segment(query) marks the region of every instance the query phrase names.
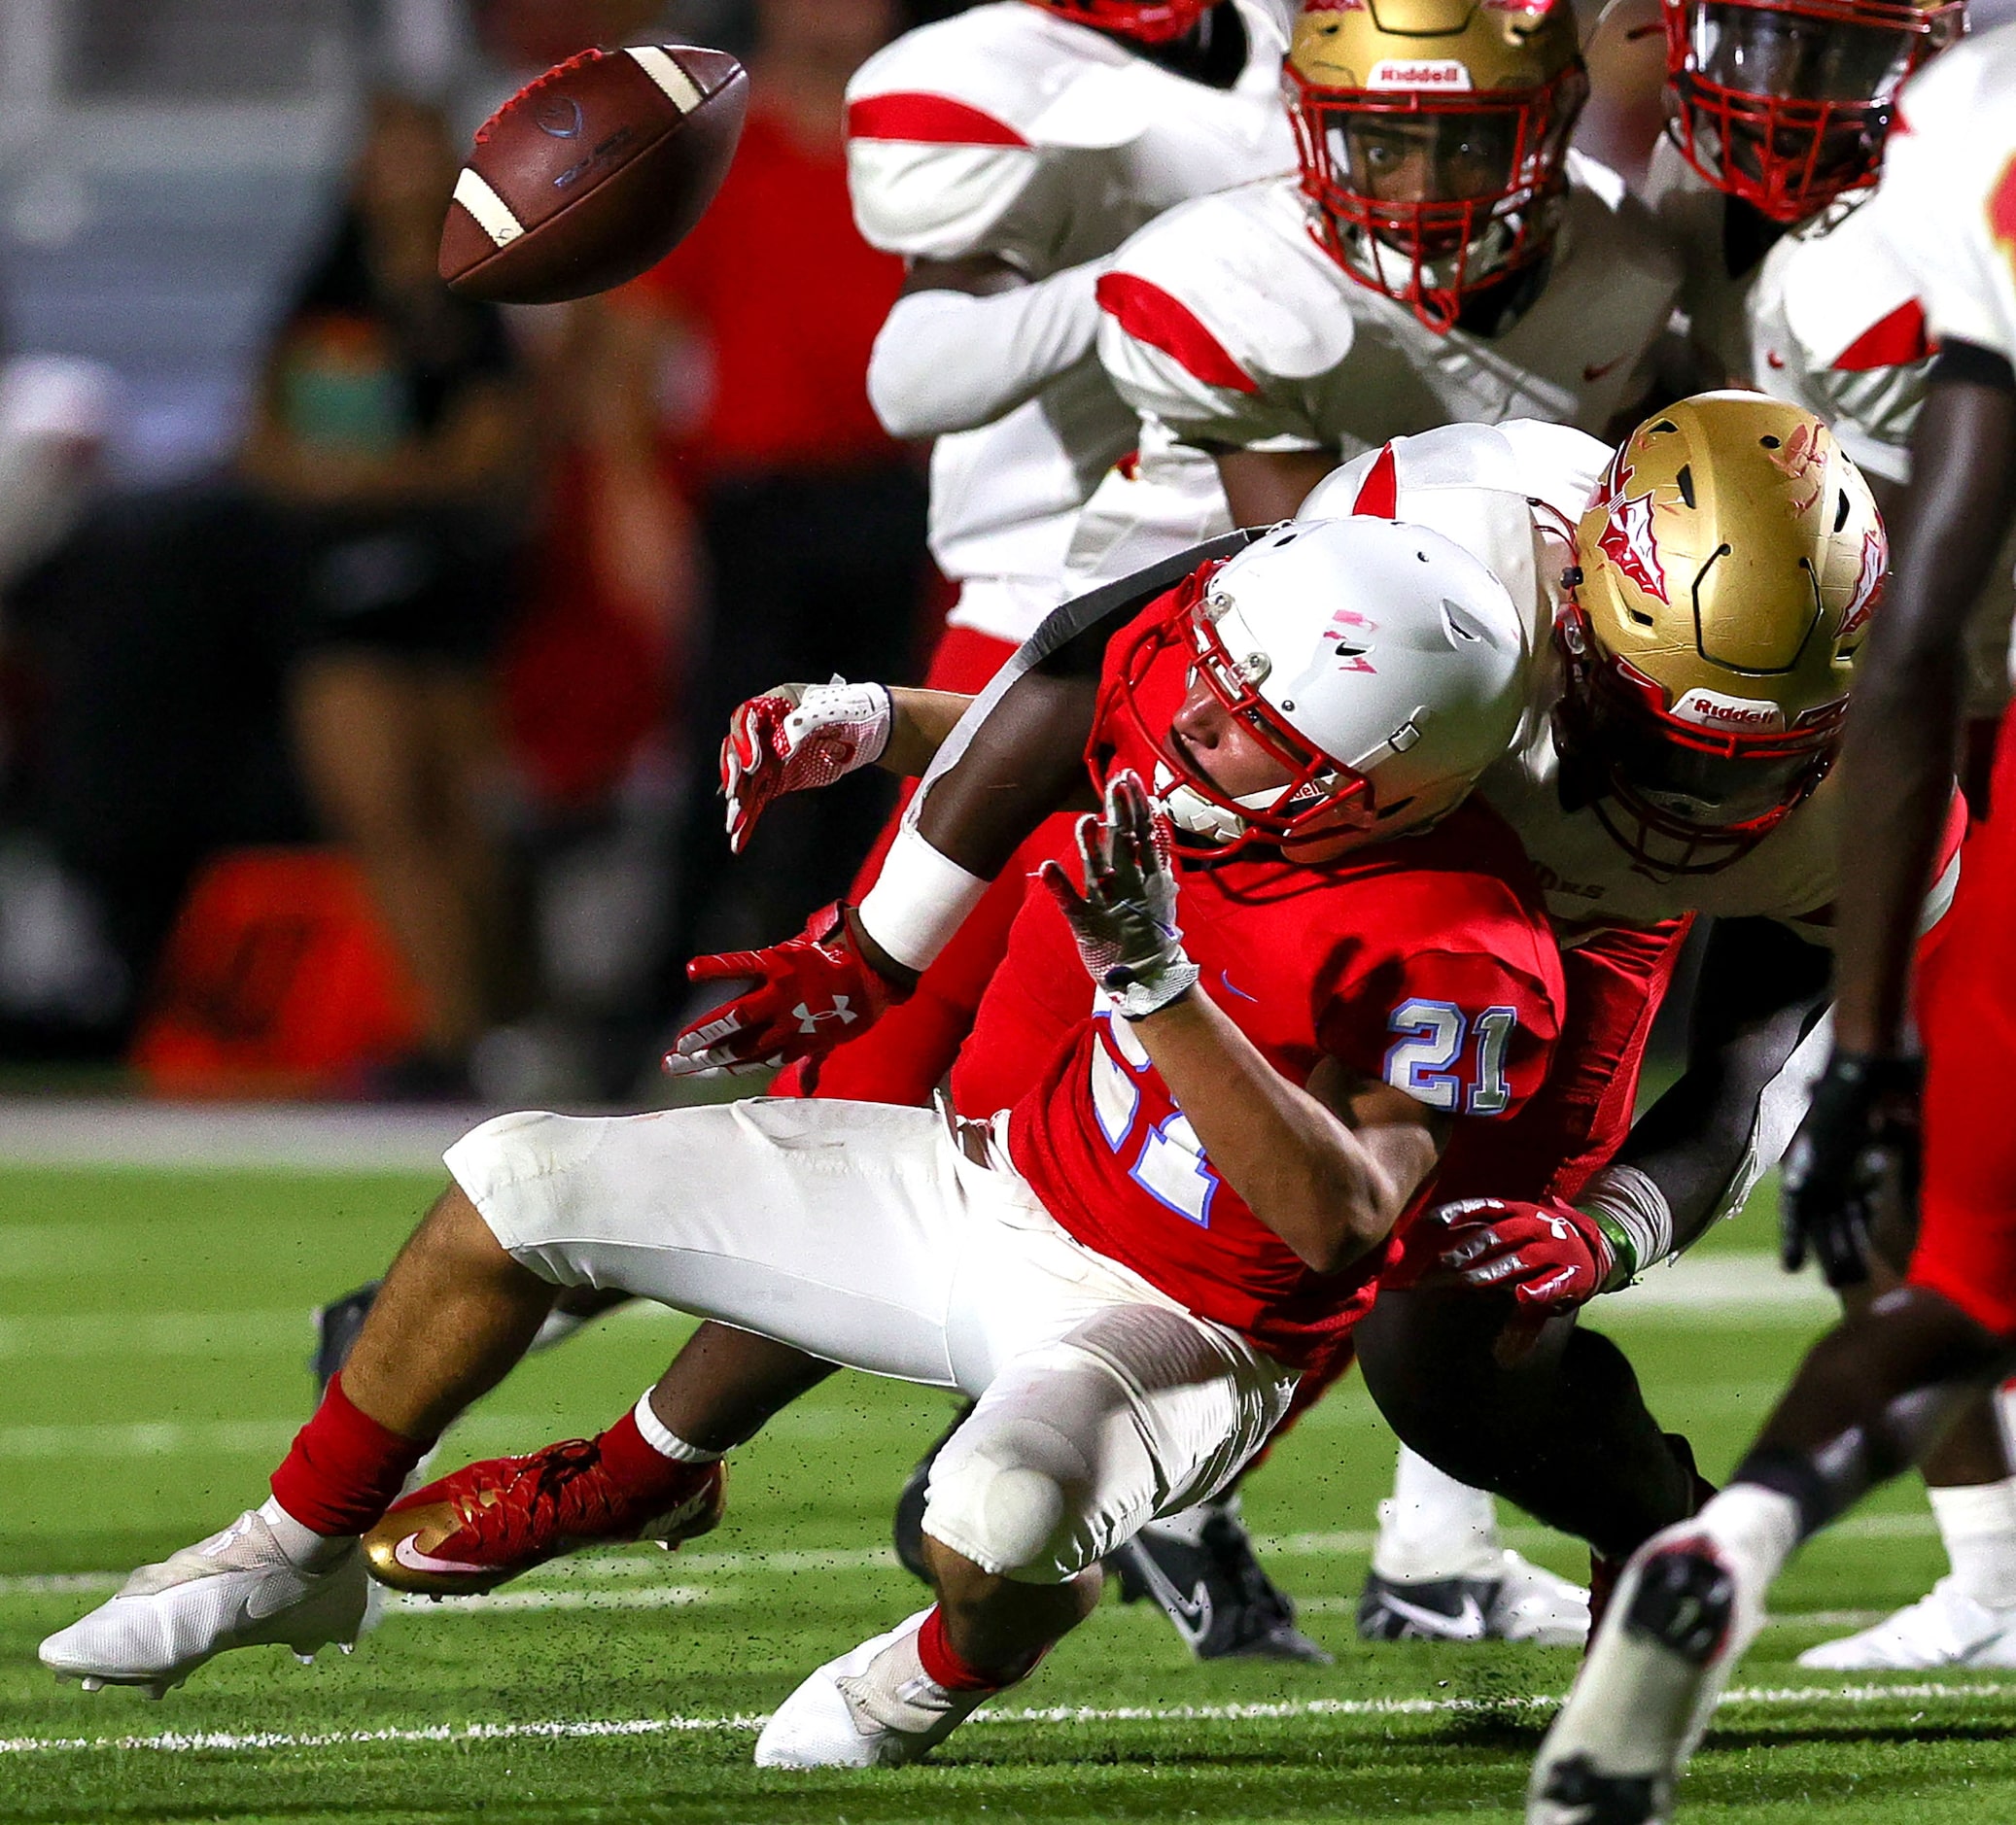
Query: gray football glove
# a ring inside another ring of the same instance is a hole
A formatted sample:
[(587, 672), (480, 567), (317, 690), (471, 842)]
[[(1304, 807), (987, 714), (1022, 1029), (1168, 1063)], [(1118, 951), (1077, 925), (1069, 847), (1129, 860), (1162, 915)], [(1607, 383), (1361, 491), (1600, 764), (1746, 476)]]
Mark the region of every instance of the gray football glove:
[(1195, 984), (1200, 972), (1184, 951), (1175, 913), (1178, 890), (1165, 827), (1159, 822), (1138, 775), (1123, 769), (1107, 783), (1104, 816), (1085, 815), (1076, 828), (1085, 890), (1081, 896), (1057, 861), (1045, 863), (1040, 878), (1069, 923), (1087, 970), (1122, 1016), (1138, 1020), (1175, 1001)]

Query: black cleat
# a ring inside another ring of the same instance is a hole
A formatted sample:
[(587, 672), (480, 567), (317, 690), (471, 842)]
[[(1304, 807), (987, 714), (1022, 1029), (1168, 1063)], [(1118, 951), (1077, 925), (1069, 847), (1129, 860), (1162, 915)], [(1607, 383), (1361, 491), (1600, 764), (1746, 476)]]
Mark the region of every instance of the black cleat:
[[(1182, 1516), (1183, 1530), (1153, 1522), (1109, 1556), (1105, 1564), (1119, 1576), (1122, 1601), (1152, 1601), (1161, 1608), (1196, 1658), (1202, 1660), (1235, 1657), (1268, 1658), (1329, 1666), (1334, 1657), (1296, 1628), (1294, 1606), (1260, 1566), (1234, 1501), (1213, 1502)], [(1184, 1537), (1193, 1516), (1203, 1514), (1194, 1540)]]
[(1364, 1640), (1387, 1642), (1409, 1640), (1467, 1643), (1483, 1641), (1489, 1636), (1489, 1613), (1496, 1595), (1496, 1579), (1464, 1577), (1402, 1582), (1369, 1571), (1362, 1591), (1356, 1617), (1358, 1634)]
[(1558, 1816), (1581, 1825), (1650, 1825), (1657, 1816), (1660, 1783), (1653, 1776), (1608, 1774), (1599, 1772), (1586, 1755), (1571, 1757), (1548, 1772), (1540, 1798), (1559, 1809)]
[(922, 1549), (922, 1525), (930, 1470), (937, 1457), (953, 1434), (972, 1413), (974, 1402), (961, 1401), (952, 1421), (912, 1469), (898, 1497), (893, 1517), (893, 1543), (900, 1564), (918, 1579), (930, 1583)]
[(317, 1383), (318, 1397), (342, 1368), (362, 1329), (383, 1283), (375, 1280), (315, 1310), (316, 1344), (308, 1365)]
[(1702, 1552), (1672, 1551), (1653, 1555), (1644, 1565), (1639, 1584), (1623, 1620), (1625, 1631), (1651, 1638), (1696, 1667), (1705, 1667), (1726, 1639), (1735, 1599), (1734, 1579), (1717, 1558)]

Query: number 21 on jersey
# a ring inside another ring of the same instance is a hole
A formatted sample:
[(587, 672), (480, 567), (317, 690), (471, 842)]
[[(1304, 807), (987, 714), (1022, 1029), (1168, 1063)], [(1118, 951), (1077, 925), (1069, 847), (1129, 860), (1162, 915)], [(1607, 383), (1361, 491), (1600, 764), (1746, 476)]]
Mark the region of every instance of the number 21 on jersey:
[(1486, 1117), (1504, 1113), (1510, 1100), (1505, 1069), (1508, 1048), (1516, 1024), (1516, 1009), (1491, 1006), (1471, 1017), (1454, 1003), (1414, 997), (1400, 1004), (1390, 1015), (1387, 1029), (1398, 1037), (1385, 1055), (1384, 1081), (1429, 1107), (1447, 1112)]

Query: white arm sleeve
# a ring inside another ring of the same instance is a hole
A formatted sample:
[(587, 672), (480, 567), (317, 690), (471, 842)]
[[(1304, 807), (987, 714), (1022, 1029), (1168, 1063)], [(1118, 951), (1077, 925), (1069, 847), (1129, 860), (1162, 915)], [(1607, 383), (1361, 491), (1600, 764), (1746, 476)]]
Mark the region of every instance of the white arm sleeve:
[(1038, 282), (981, 297), (951, 290), (921, 291), (897, 299), (876, 339), (867, 377), (868, 396), (884, 428), (896, 438), (930, 437), (977, 429), (1006, 415), (1092, 353), (1100, 318), (1094, 292), (1104, 259), (1065, 269)]

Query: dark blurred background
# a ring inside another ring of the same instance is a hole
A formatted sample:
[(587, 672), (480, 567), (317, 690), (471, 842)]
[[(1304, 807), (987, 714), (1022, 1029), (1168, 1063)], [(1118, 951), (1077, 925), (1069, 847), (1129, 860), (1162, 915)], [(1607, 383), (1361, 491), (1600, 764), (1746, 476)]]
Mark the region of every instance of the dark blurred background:
[[(941, 603), (924, 552), (921, 454), (887, 442), (866, 408), (867, 349), (901, 273), (853, 235), (844, 190), (841, 86), (886, 38), (952, 6), (843, 0), (17, 0), (0, 10), (0, 1068), (15, 1085), (109, 1065), (162, 1092), (578, 1099), (633, 1094), (679, 1010), (685, 954), (780, 937), (844, 885), (885, 807), (874, 782), (772, 820), (749, 862), (725, 870), (711, 757), (727, 706), (778, 678), (905, 674), (920, 663)], [(622, 293), (575, 306), (502, 312), (455, 301), (432, 275), (440, 212), (473, 127), (525, 80), (587, 45), (651, 41), (717, 44), (751, 62), (756, 101), (733, 174), (704, 226), (665, 265)]]

